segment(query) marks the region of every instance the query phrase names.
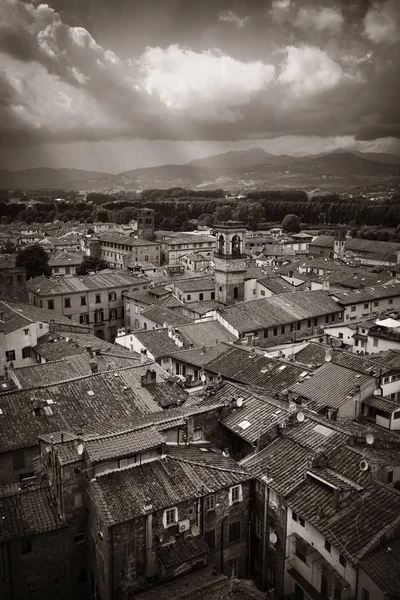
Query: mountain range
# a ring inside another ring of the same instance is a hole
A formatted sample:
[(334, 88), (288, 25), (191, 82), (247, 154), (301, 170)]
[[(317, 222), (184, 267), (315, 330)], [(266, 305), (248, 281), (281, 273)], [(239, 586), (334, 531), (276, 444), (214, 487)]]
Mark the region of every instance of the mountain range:
[(17, 171), (0, 170), (0, 189), (57, 188), (100, 191), (111, 190), (138, 190), (148, 188), (164, 188), (177, 186), (206, 189), (219, 187), (227, 189), (266, 187), (313, 187), (318, 186), (339, 188), (383, 182), (399, 183), (400, 179), (400, 156), (387, 153), (364, 153), (357, 151), (336, 150), (332, 152), (300, 157), (285, 155), (274, 155), (266, 152), (261, 148), (254, 148), (243, 151), (232, 151), (191, 161), (181, 165), (174, 164), (135, 169), (116, 174), (102, 172), (63, 168), (59, 169), (47, 168), (40, 168)]

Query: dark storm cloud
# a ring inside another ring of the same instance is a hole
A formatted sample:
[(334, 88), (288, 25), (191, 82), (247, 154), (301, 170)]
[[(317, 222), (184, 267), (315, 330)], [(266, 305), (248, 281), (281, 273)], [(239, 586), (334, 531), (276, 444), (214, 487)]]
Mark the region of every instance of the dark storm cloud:
[[(54, 0), (50, 6), (7, 0), (0, 7), (0, 50), (7, 59), (8, 78), (0, 95), (2, 144), (20, 145), (39, 141), (89, 141), (133, 138), (183, 140), (239, 140), (291, 135), (356, 135), (359, 140), (399, 136), (400, 112), (398, 108), (399, 78), (400, 2), (389, 0), (378, 4), (355, 0), (351, 2), (323, 2), (276, 0), (269, 2), (233, 2), (208, 0), (201, 4), (178, 0), (142, 3), (120, 0), (111, 3), (107, 0)], [(35, 69), (38, 79), (27, 79), (24, 87), (12, 81)]]

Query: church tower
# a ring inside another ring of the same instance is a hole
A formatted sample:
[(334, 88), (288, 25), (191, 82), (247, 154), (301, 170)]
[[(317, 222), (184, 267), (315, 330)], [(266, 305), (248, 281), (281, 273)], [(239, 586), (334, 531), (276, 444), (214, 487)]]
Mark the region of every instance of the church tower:
[(146, 208), (142, 208), (137, 210), (137, 236), (139, 239), (143, 239), (151, 241), (154, 240), (155, 234), (155, 210)]
[(244, 301), (244, 279), (247, 268), (247, 264), (245, 250), (245, 236), (246, 230), (242, 222), (228, 221), (223, 223), (218, 223), (213, 227), (216, 237), (216, 245), (214, 255), (215, 289), (215, 300), (225, 305), (231, 305), (237, 302)]
[(347, 230), (345, 228), (336, 230), (334, 238), (334, 259), (344, 259), (345, 255), (345, 251), (346, 239)]

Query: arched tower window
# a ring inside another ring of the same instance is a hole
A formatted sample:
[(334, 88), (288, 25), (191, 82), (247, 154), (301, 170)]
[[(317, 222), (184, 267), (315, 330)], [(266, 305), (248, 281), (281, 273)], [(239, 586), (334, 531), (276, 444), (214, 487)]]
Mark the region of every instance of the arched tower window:
[(218, 239), (218, 253), (220, 254), (224, 254), (225, 246), (225, 239), (223, 235), (221, 234)]
[(234, 287), (233, 293), (234, 299), (237, 299), (239, 295), (238, 287)]
[(240, 249), (240, 238), (237, 234), (233, 236), (231, 244), (232, 249), (231, 253), (233, 254), (231, 255), (240, 255), (241, 250)]

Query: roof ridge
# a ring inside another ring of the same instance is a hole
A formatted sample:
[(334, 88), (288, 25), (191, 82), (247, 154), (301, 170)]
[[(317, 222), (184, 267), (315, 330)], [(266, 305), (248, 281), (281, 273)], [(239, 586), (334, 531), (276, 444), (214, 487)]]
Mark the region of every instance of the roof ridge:
[(31, 323), (34, 323), (35, 321), (31, 319), (24, 314), (20, 312), (15, 308), (14, 308), (4, 300), (2, 300), (3, 304), (8, 308), (14, 313), (19, 316), (21, 316)]
[[(250, 474), (246, 471), (239, 471), (231, 469), (220, 467), (206, 463), (194, 461), (174, 456), (167, 454), (167, 457), (174, 460), (188, 464), (192, 464), (192, 465), (205, 467), (210, 469), (219, 471), (224, 472), (240, 474), (248, 476)], [(248, 477), (251, 478), (253, 477)]]

